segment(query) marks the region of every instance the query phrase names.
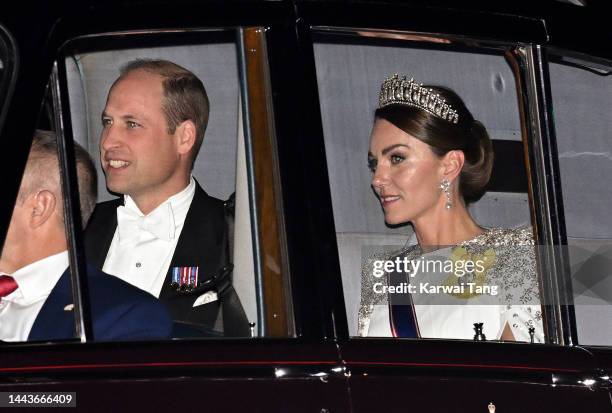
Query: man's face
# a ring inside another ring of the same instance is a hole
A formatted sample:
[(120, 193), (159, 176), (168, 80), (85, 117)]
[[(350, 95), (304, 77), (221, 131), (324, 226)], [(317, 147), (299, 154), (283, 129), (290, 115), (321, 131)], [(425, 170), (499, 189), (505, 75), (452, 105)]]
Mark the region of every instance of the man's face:
[(111, 88), (102, 117), (103, 128), (100, 141), (102, 167), (106, 175), (107, 188), (112, 192), (130, 195), (139, 205), (143, 202), (161, 203), (167, 198), (182, 189), (180, 180), (181, 172), (179, 167), (178, 138), (176, 134), (168, 134), (166, 119), (162, 110), (163, 87), (161, 77), (143, 70), (134, 70), (121, 79)]

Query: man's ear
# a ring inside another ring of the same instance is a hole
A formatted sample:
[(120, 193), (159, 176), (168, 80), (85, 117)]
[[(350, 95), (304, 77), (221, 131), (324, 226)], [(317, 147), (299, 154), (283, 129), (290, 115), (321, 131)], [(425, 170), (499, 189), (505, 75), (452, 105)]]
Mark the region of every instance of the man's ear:
[(33, 195), (30, 201), (29, 205), (31, 208), (31, 215), (29, 219), (29, 223), (32, 228), (38, 228), (47, 222), (54, 214), (57, 208), (57, 203), (58, 201), (55, 194), (49, 190), (40, 190), (37, 194)]
[(452, 182), (460, 173), (464, 164), (465, 160), (465, 156), (463, 151), (459, 150), (451, 150), (443, 156), (442, 161), (442, 169), (443, 177)]
[(187, 120), (178, 125), (175, 133), (177, 137), (177, 149), (179, 154), (183, 155), (189, 153), (195, 144), (196, 138), (197, 133), (195, 123), (191, 120)]

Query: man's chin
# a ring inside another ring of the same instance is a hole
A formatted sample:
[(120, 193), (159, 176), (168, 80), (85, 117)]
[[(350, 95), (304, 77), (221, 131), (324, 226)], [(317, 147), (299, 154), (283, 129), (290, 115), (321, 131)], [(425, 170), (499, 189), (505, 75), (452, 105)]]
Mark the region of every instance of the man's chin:
[(107, 190), (111, 193), (117, 195), (122, 195), (127, 193), (128, 189), (124, 185), (120, 185), (112, 182), (110, 184), (107, 180)]

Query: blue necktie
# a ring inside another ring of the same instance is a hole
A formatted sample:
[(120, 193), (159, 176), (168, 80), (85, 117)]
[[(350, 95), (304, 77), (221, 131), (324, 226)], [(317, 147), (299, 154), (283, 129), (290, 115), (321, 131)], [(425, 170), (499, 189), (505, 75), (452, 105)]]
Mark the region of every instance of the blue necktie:
[[(388, 294), (391, 330), (394, 337), (409, 338), (415, 338), (419, 337), (416, 316), (412, 300), (410, 293), (404, 293)], [(401, 286), (403, 282), (406, 282), (406, 274), (397, 272), (391, 272), (388, 276), (390, 286)]]

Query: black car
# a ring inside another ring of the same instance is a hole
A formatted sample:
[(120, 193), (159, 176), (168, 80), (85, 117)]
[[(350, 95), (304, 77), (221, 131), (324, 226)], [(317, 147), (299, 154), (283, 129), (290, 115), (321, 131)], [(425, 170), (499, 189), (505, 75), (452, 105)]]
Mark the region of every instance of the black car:
[[(235, 200), (232, 264), (233, 282), (251, 325), (251, 336), (124, 342), (93, 342), (82, 290), (75, 297), (79, 338), (61, 342), (1, 343), (0, 390), (2, 407), (45, 405), (45, 395), (64, 394), (54, 404), (72, 404), (84, 411), (159, 411), (400, 412), (527, 412), (612, 411), (612, 336), (612, 219), (608, 211), (612, 198), (606, 178), (610, 177), (612, 81), (612, 31), (601, 3), (581, 0), (529, 2), (431, 1), (143, 1), (99, 0), (46, 2), (29, 0), (3, 6), (0, 22), (0, 145), (4, 160), (0, 173), (4, 197), (0, 205), (0, 234), (6, 235), (34, 129), (54, 129), (59, 136), (73, 277), (80, 278), (85, 264), (72, 144), (77, 141), (99, 161), (100, 117), (108, 89), (122, 64), (136, 57), (169, 59), (192, 69), (206, 84), (211, 102), (210, 126), (193, 173), (214, 197)], [(381, 80), (394, 72), (411, 73), (418, 79), (455, 88), (490, 131), (497, 159), (488, 193), (471, 210), (485, 226), (532, 225), (538, 246), (539, 283), (544, 315), (546, 344), (487, 341), (356, 337), (360, 270), (366, 248), (404, 243), (410, 228), (385, 226), (371, 190), (366, 162), (368, 139)], [(111, 199), (99, 168), (99, 201)]]

